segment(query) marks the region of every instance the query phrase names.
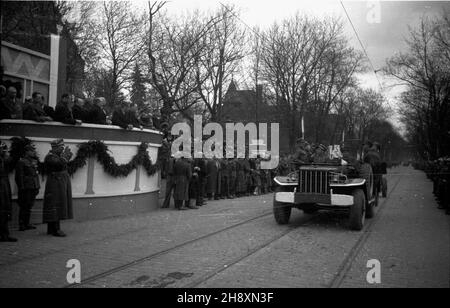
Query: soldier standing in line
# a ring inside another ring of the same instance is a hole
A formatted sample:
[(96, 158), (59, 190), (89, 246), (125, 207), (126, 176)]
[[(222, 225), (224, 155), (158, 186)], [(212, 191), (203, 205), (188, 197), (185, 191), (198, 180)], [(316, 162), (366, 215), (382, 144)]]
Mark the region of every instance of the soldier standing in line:
[(235, 198), (236, 194), (236, 188), (237, 168), (237, 163), (235, 159), (234, 158), (230, 158), (228, 159), (229, 177), (229, 188), (230, 198), (233, 199)]
[(166, 176), (165, 199), (164, 200), (162, 208), (169, 208), (170, 206), (170, 202), (172, 195), (173, 190), (175, 189), (174, 174), (174, 170), (175, 158), (172, 156), (166, 160), (164, 170), (165, 168)]
[(174, 166), (174, 171), (173, 171), (175, 186), (174, 196), (175, 204), (175, 208), (179, 210), (185, 210), (189, 208), (182, 205), (189, 200), (189, 184), (192, 174), (191, 166), (187, 159), (182, 156), (179, 151), (175, 156), (176, 160)]
[(192, 171), (192, 175), (189, 182), (189, 198), (190, 199), (185, 202), (185, 206), (190, 209), (198, 209), (200, 208), (196, 206), (196, 202), (198, 197), (199, 191), (199, 174), (200, 168), (194, 166), (194, 161), (191, 159), (186, 160), (189, 164)]
[(224, 158), (220, 160), (221, 166), (221, 199), (230, 198), (230, 189), (229, 185), (230, 171), (229, 161), (225, 158)]
[(215, 160), (213, 159), (207, 159), (207, 184), (206, 186), (208, 199), (211, 200), (214, 198), (217, 192), (217, 185), (218, 181), (217, 179), (219, 170)]
[[(247, 153), (246, 157), (246, 158), (243, 159), (243, 164), (245, 176), (244, 178), (245, 180), (245, 184), (244, 193), (247, 197), (248, 196), (253, 194), (253, 186), (252, 169), (250, 163), (250, 161)], [(246, 151), (247, 152), (248, 154), (248, 151)]]
[(222, 186), (221, 182), (222, 178), (222, 166), (220, 161), (215, 155), (213, 159), (216, 166), (217, 171), (216, 184), (216, 191), (214, 195), (214, 200), (218, 200), (221, 199), (222, 193)]
[(236, 175), (237, 173), (236, 182), (236, 197), (241, 197), (244, 193), (245, 195), (246, 187), (245, 174), (244, 167), (244, 163), (242, 158), (237, 158), (235, 159), (236, 165)]
[(17, 242), (17, 239), (10, 237), (8, 225), (11, 216), (12, 206), (12, 202), (11, 189), (8, 176), (9, 172), (12, 167), (12, 160), (9, 158), (7, 145), (0, 141), (0, 242)]
[(198, 182), (197, 180), (198, 187), (197, 189), (198, 191), (196, 203), (196, 206), (202, 206), (207, 204), (204, 200), (205, 189), (206, 183), (207, 174), (206, 167), (206, 161), (204, 156), (202, 152), (197, 152), (197, 156), (194, 160), (194, 168), (198, 168)]
[(30, 223), (31, 210), (34, 205), (35, 200), (40, 188), (40, 184), (38, 172), (38, 158), (34, 147), (31, 144), (24, 147), (25, 152), (24, 157), (19, 160), (16, 166), (15, 175), (15, 179), (18, 190), (18, 202), (20, 210), (19, 213), (19, 230), (22, 231), (37, 229)]

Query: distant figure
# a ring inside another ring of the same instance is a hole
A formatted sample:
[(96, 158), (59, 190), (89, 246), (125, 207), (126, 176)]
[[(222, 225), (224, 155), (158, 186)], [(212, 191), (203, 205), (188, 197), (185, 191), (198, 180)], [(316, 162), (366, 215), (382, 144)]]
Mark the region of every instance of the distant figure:
[(76, 98), (75, 101), (75, 103), (72, 109), (72, 112), (74, 119), (79, 120), (83, 122), (89, 122), (88, 117), (88, 110), (86, 110), (84, 106), (85, 102), (84, 100), (80, 98)]
[(56, 107), (55, 113), (54, 120), (57, 121), (61, 122), (65, 124), (75, 125), (79, 125), (82, 123), (81, 120), (76, 120), (73, 115), (72, 110), (74, 103), (72, 99), (70, 98), (69, 94), (63, 94), (61, 101)]
[(24, 156), (17, 163), (15, 171), (15, 180), (18, 190), (19, 218), (19, 230), (22, 231), (37, 229), (30, 224), (30, 218), (31, 210), (34, 205), (35, 200), (40, 188), (40, 184), (38, 172), (38, 158), (34, 147), (31, 144), (26, 146)]
[(374, 142), (367, 150), (364, 156), (363, 161), (371, 165), (373, 173), (373, 177), (374, 185), (373, 189), (375, 194), (379, 193), (381, 188), (382, 173), (381, 166), (381, 157), (379, 152), (380, 148), (380, 146), (378, 142)]
[(60, 230), (60, 220), (73, 219), (72, 198), (72, 193), (70, 177), (67, 171), (67, 165), (72, 155), (69, 148), (65, 147), (63, 139), (59, 139), (52, 142), (51, 145), (52, 149), (45, 158), (44, 164), (47, 176), (47, 180), (45, 188), (43, 211), (43, 222), (48, 224), (47, 234), (59, 237), (65, 237), (66, 235)]
[(26, 120), (30, 120), (39, 122), (52, 121), (53, 119), (49, 116), (47, 115), (43, 109), (43, 107), (42, 94), (38, 92), (34, 92), (32, 95), (32, 103), (27, 105), (23, 112), (23, 118)]
[(105, 125), (109, 124), (107, 120), (107, 113), (105, 109), (104, 108), (106, 105), (106, 100), (102, 97), (98, 97), (94, 99), (92, 108), (90, 109), (88, 119), (89, 117), (89, 123), (96, 124)]
[(17, 90), (15, 87), (11, 86), (7, 88), (7, 92), (5, 97), (1, 98), (0, 103), (0, 119), (22, 119), (23, 117), (23, 112), (21, 104), (17, 98)]
[(131, 130), (133, 129), (133, 125), (130, 123), (129, 112), (130, 111), (129, 107), (129, 103), (126, 101), (122, 101), (119, 106), (113, 113), (112, 120), (112, 124), (118, 126), (119, 126), (124, 129)]
[(10, 237), (8, 225), (11, 216), (12, 210), (12, 198), (11, 189), (8, 176), (9, 172), (12, 167), (12, 163), (10, 158), (8, 154), (8, 148), (6, 144), (0, 141), (0, 242), (17, 242), (17, 239)]
[(189, 184), (192, 174), (191, 165), (186, 158), (182, 157), (177, 159), (174, 165), (174, 176), (175, 188), (174, 195), (175, 205), (176, 209), (180, 210), (184, 210), (189, 209), (182, 204), (189, 201)]
[(53, 107), (52, 107), (47, 104), (45, 104), (45, 98), (46, 97), (42, 96), (41, 104), (44, 111), (50, 118), (54, 119), (55, 115), (55, 111)]
[(169, 208), (170, 206), (170, 202), (172, 195), (172, 193), (175, 188), (174, 171), (175, 159), (174, 157), (170, 157), (165, 163), (166, 178), (165, 197), (162, 208)]
[(142, 129), (143, 127), (143, 125), (140, 119), (138, 108), (138, 105), (136, 104), (131, 104), (128, 111), (127, 112), (127, 119), (128, 123), (132, 125), (133, 127)]

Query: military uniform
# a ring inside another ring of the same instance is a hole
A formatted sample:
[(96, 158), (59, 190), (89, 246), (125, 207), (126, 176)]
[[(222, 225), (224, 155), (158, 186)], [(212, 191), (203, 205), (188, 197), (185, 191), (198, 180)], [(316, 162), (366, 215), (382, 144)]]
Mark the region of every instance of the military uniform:
[(192, 175), (191, 164), (184, 158), (180, 158), (175, 161), (173, 173), (174, 177), (175, 189), (173, 197), (175, 201), (175, 207), (178, 209), (183, 209), (183, 202), (190, 200), (189, 199), (189, 183)]
[(37, 159), (26, 157), (19, 160), (16, 166), (15, 177), (16, 184), (18, 189), (18, 202), (20, 210), (19, 213), (19, 226), (21, 231), (29, 229), (35, 229), (30, 224), (30, 218), (31, 210), (34, 205), (35, 200), (40, 188), (40, 184), (38, 172), (38, 163)]
[(175, 188), (174, 176), (173, 175), (175, 160), (172, 156), (166, 161), (165, 166), (166, 177), (165, 198), (162, 208), (169, 208), (170, 206), (170, 201), (172, 193), (172, 192)]
[(45, 188), (43, 208), (43, 223), (48, 223), (48, 234), (60, 237), (64, 237), (65, 235), (60, 229), (60, 220), (73, 219), (72, 191), (70, 177), (67, 171), (67, 164), (70, 158), (64, 153), (60, 154), (56, 154), (56, 149), (64, 146), (63, 141), (61, 140), (52, 141), (52, 151), (45, 157), (44, 166), (47, 176)]
[(225, 158), (220, 160), (221, 168), (221, 198), (230, 198), (230, 165), (228, 161)]
[(218, 185), (219, 179), (218, 181), (220, 165), (215, 159), (208, 159), (206, 164), (207, 170), (207, 183), (206, 188), (209, 199), (212, 199), (217, 194), (219, 190)]
[(197, 189), (198, 191), (196, 203), (197, 206), (202, 206), (205, 204), (204, 199), (207, 175), (206, 160), (203, 158), (195, 158), (194, 161), (194, 168), (198, 168), (199, 169), (198, 174), (198, 183), (197, 181), (198, 187)]
[(8, 176), (11, 166), (11, 160), (0, 156), (0, 241), (4, 241), (13, 242), (17, 241), (17, 240), (9, 236), (9, 232), (8, 223), (10, 219), (12, 210), (11, 189)]
[(234, 159), (230, 159), (228, 160), (229, 178), (229, 189), (230, 197), (233, 198), (235, 197), (236, 193), (236, 189), (237, 169), (237, 161)]

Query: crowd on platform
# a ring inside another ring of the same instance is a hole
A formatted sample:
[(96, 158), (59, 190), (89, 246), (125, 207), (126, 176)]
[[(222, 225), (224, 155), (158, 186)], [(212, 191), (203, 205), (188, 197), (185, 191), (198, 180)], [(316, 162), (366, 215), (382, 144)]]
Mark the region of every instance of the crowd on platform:
[(71, 125), (77, 125), (85, 123), (104, 125), (116, 125), (129, 130), (136, 128), (142, 129), (145, 128), (151, 129), (159, 126), (159, 120), (157, 117), (148, 115), (139, 115), (138, 109), (138, 105), (126, 100), (122, 100), (110, 114), (106, 109), (106, 100), (102, 97), (90, 98), (86, 99), (78, 98), (64, 93), (54, 109), (45, 103), (45, 98), (40, 92), (34, 92), (31, 97), (26, 97), (23, 105), (17, 97), (17, 90), (13, 85), (6, 88), (0, 85), (0, 119), (21, 119), (39, 122), (56, 121)]

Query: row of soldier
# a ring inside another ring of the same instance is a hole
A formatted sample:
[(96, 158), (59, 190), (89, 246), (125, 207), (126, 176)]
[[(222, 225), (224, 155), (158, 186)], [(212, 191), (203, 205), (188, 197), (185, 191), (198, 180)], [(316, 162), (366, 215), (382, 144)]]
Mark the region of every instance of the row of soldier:
[(231, 158), (216, 158), (208, 159), (202, 154), (195, 155), (202, 158), (189, 159), (181, 156), (177, 153), (166, 161), (165, 171), (166, 173), (166, 190), (165, 199), (162, 207), (168, 209), (172, 195), (175, 202), (175, 208), (180, 210), (191, 209), (195, 209), (206, 204), (205, 199), (213, 200), (226, 199), (233, 199), (239, 197), (264, 194), (272, 192), (274, 185), (273, 179), (277, 171), (261, 169), (261, 158)]
[(428, 178), (433, 181), (433, 193), (435, 196), (438, 203), (438, 208), (445, 210), (446, 215), (450, 215), (450, 157), (444, 157), (431, 161), (427, 162), (422, 168), (424, 168)]

